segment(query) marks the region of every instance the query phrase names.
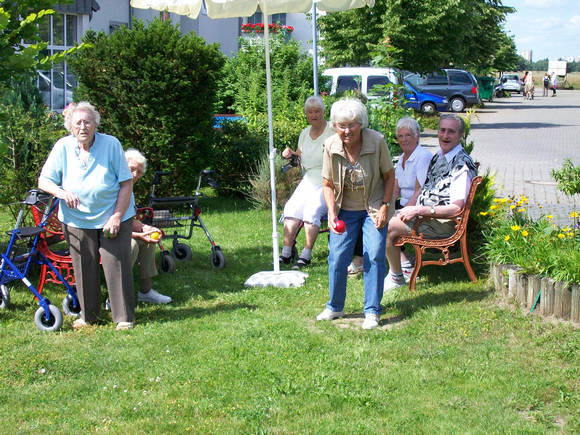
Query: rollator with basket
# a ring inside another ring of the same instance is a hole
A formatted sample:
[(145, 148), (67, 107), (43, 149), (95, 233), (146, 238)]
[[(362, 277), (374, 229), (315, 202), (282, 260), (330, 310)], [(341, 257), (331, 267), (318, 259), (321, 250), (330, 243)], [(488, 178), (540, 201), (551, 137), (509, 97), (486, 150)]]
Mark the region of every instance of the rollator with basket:
[(179, 240), (187, 240), (191, 238), (194, 226), (203, 230), (211, 245), (211, 254), (210, 258), (211, 266), (215, 269), (224, 269), (226, 262), (225, 257), (221, 249), (214, 241), (200, 216), (201, 210), (198, 204), (199, 198), (204, 196), (201, 190), (202, 181), (213, 188), (217, 188), (217, 183), (209, 176), (215, 171), (209, 170), (202, 170), (199, 175), (196, 190), (194, 196), (172, 197), (157, 197), (155, 190), (170, 173), (165, 171), (158, 171), (154, 173), (148, 207), (142, 208), (140, 213), (143, 213), (142, 222), (163, 230), (163, 239), (172, 241), (171, 251), (166, 250), (160, 241), (161, 254), (159, 267), (164, 272), (172, 274), (175, 270), (175, 260), (184, 261), (191, 259), (192, 255), (191, 247)]
[[(15, 228), (7, 232), (9, 239), (5, 252), (1, 253), (0, 280), (0, 291), (1, 295), (0, 308), (7, 308), (10, 303), (10, 292), (6, 284), (13, 281), (19, 280), (23, 282), (37, 299), (40, 306), (36, 312), (34, 318), (36, 326), (42, 331), (56, 331), (62, 326), (63, 316), (61, 312), (56, 306), (52, 305), (49, 299), (41, 295), (39, 290), (31, 283), (27, 276), (32, 264), (38, 264), (49, 268), (60, 281), (66, 286), (67, 294), (63, 301), (63, 311), (68, 315), (79, 316), (81, 311), (75, 288), (69, 284), (44, 253), (48, 250), (45, 236), (47, 219), (54, 212), (59, 200), (52, 201), (52, 197), (34, 188), (28, 194), (26, 199), (22, 201)], [(34, 227), (20, 227), (28, 207), (36, 207), (44, 210), (40, 224)]]

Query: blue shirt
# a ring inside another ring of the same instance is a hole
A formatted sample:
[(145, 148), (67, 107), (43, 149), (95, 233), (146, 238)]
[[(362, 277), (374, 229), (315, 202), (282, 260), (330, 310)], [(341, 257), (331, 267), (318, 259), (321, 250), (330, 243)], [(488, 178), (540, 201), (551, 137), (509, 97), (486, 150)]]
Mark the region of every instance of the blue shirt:
[[(120, 189), (120, 183), (132, 179), (132, 175), (128, 166), (121, 143), (115, 137), (95, 132), (95, 140), (89, 151), (89, 155), (86, 165), (79, 157), (79, 145), (77, 139), (72, 135), (62, 138), (56, 143), (42, 169), (40, 177), (50, 181), (67, 191), (75, 193), (79, 197), (80, 205), (75, 209), (69, 208), (63, 200), (59, 205), (59, 220), (69, 226), (86, 229), (101, 229), (114, 212)], [(131, 196), (131, 202), (121, 221), (127, 220), (135, 215), (135, 205), (133, 196)]]

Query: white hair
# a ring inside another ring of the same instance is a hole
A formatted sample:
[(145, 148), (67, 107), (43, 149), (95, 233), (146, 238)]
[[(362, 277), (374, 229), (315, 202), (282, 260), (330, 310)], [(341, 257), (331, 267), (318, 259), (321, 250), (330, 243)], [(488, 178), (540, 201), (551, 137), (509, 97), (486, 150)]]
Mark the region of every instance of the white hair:
[(100, 121), (100, 115), (93, 105), (86, 101), (82, 101), (78, 103), (71, 103), (63, 110), (64, 122), (64, 126), (66, 130), (72, 133), (71, 128), (72, 118), (75, 112), (81, 110), (90, 113), (92, 118), (96, 125), (96, 128), (98, 128)]
[(145, 173), (147, 169), (147, 160), (143, 154), (141, 152), (134, 148), (130, 148), (125, 151), (125, 156), (127, 161), (131, 160), (138, 164), (142, 165), (143, 167), (143, 173)]
[(311, 96), (306, 99), (304, 106), (304, 113), (306, 113), (309, 108), (320, 108), (324, 113), (325, 109), (325, 105), (324, 102), (322, 98), (318, 96)]
[(402, 128), (406, 128), (410, 130), (413, 134), (416, 139), (420, 136), (420, 127), (416, 119), (415, 119), (411, 117), (407, 116), (402, 118), (398, 121), (395, 131), (397, 135), (399, 131)]
[(363, 103), (359, 100), (354, 98), (345, 98), (337, 101), (332, 105), (330, 118), (333, 125), (335, 128), (337, 123), (355, 121), (359, 123), (363, 129), (368, 127), (369, 123), (367, 110)]

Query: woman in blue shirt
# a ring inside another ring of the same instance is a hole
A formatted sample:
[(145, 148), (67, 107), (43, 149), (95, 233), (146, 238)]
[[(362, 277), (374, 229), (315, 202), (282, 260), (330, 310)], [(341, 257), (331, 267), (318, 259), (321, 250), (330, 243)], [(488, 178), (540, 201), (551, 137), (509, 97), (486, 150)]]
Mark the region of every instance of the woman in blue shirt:
[(38, 184), (40, 189), (60, 199), (59, 218), (63, 224), (64, 235), (69, 245), (81, 309), (81, 318), (72, 323), (74, 328), (79, 328), (98, 321), (101, 310), (101, 298), (99, 262), (101, 260), (108, 290), (113, 320), (117, 325), (117, 330), (133, 328), (135, 319), (135, 307), (132, 270), (130, 260), (130, 243), (135, 209), (132, 198), (132, 177), (120, 142), (112, 136), (96, 132), (101, 116), (89, 102), (81, 102), (67, 107), (65, 118), (65, 126), (72, 134), (57, 141), (42, 169)]

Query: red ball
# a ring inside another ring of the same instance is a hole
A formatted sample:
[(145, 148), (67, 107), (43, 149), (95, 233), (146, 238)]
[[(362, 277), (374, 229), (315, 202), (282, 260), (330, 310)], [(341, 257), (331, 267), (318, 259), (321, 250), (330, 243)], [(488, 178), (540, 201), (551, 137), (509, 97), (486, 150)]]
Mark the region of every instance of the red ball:
[(337, 233), (341, 233), (345, 232), (346, 228), (345, 222), (341, 220), (337, 220), (336, 219), (334, 228)]

